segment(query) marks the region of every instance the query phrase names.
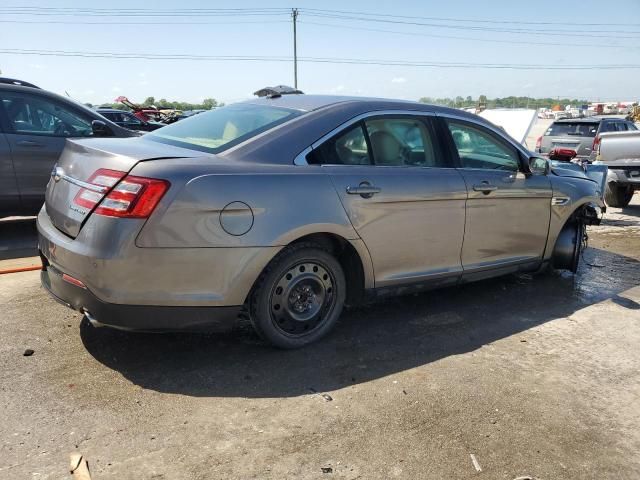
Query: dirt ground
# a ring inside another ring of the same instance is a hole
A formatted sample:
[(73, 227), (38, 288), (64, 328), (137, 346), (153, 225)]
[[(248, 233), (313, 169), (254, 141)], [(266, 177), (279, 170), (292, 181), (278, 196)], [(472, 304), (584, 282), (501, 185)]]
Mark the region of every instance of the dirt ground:
[[(0, 321), (3, 330), (0, 345), (0, 473), (2, 479), (66, 479), (69, 452), (78, 450), (88, 457), (94, 479), (392, 479), (512, 479), (523, 476), (545, 479), (638, 479), (640, 475), (640, 199), (637, 195), (633, 205), (624, 210), (611, 209), (603, 226), (590, 229), (590, 244), (577, 276), (559, 273), (513, 276), (388, 301), (346, 312), (337, 329), (322, 342), (299, 351), (278, 351), (264, 346), (247, 327), (222, 335), (172, 335), (132, 334), (91, 327), (80, 315), (52, 301), (41, 288), (37, 271), (0, 276)], [(22, 355), (27, 347), (36, 351), (31, 357)], [(2, 235), (20, 227), (5, 226)]]

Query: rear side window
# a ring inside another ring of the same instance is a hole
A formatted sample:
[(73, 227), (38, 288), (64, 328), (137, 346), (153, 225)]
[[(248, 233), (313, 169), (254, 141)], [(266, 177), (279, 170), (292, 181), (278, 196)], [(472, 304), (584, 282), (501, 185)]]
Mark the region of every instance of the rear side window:
[(218, 153), (295, 117), (303, 113), (295, 110), (252, 104), (236, 104), (193, 116), (164, 127), (146, 135), (146, 139), (181, 147), (213, 153)]
[(547, 136), (572, 136), (591, 137), (595, 137), (598, 129), (598, 123), (578, 122), (561, 122), (559, 123), (553, 123), (547, 130), (544, 135)]
[(87, 137), (92, 135), (91, 119), (80, 115), (72, 109), (55, 101), (39, 95), (29, 95), (13, 92), (4, 92), (1, 96), (1, 101), (9, 123), (10, 130), (17, 134), (37, 135), (63, 137)]
[(355, 165), (436, 167), (446, 167), (443, 157), (436, 154), (436, 150), (430, 129), (420, 118), (388, 116), (368, 119), (348, 128), (316, 148), (307, 157), (308, 164)]
[(307, 161), (309, 164), (342, 165), (368, 165), (372, 164), (368, 144), (362, 124), (358, 124), (337, 135), (324, 143), (307, 156)]
[(365, 121), (366, 130), (369, 137), (375, 165), (434, 167), (441, 166), (438, 158), (435, 153), (433, 141), (425, 123), (415, 118), (382, 118)]

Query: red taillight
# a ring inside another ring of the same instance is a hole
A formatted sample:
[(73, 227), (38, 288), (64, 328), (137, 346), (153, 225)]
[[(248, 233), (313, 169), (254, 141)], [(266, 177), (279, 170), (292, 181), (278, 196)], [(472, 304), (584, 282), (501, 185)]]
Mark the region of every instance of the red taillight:
[(542, 136), (541, 136), (537, 138), (536, 143), (536, 147), (535, 147), (537, 152), (540, 152), (542, 140)]
[(123, 178), (126, 174), (126, 172), (118, 171), (107, 169), (98, 169), (86, 182), (97, 187), (104, 187), (104, 192), (95, 191), (83, 187), (76, 195), (74, 199), (74, 203), (88, 209), (93, 209), (100, 201), (106, 192)]
[(169, 182), (163, 180), (133, 176), (127, 176), (115, 186), (96, 208), (95, 213), (103, 216), (133, 218), (147, 218), (153, 211), (164, 194), (170, 186)]
[(601, 140), (599, 136), (596, 136), (593, 141), (592, 147), (592, 151), (597, 151), (597, 149), (599, 145)]

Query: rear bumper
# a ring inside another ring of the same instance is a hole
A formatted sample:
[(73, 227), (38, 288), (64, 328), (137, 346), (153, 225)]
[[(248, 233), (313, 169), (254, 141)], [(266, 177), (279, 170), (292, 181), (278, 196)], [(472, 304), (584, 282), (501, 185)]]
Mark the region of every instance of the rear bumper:
[(191, 330), (225, 331), (233, 327), (241, 310), (241, 306), (206, 307), (130, 305), (116, 304), (103, 302), (87, 289), (70, 283), (63, 279), (63, 273), (43, 259), (43, 269), (41, 273), (41, 282), (44, 287), (54, 299), (70, 308), (85, 313), (94, 326), (106, 326), (126, 330), (153, 331)]

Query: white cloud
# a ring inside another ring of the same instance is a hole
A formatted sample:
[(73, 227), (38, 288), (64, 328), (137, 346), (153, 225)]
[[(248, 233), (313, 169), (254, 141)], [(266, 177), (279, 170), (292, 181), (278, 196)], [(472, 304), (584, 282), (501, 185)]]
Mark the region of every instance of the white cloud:
[(113, 86), (111, 89), (111, 91), (116, 93), (121, 92), (121, 88), (118, 86)]
[(395, 83), (399, 84), (406, 83), (407, 79), (404, 77), (393, 77), (391, 81), (393, 83)]

